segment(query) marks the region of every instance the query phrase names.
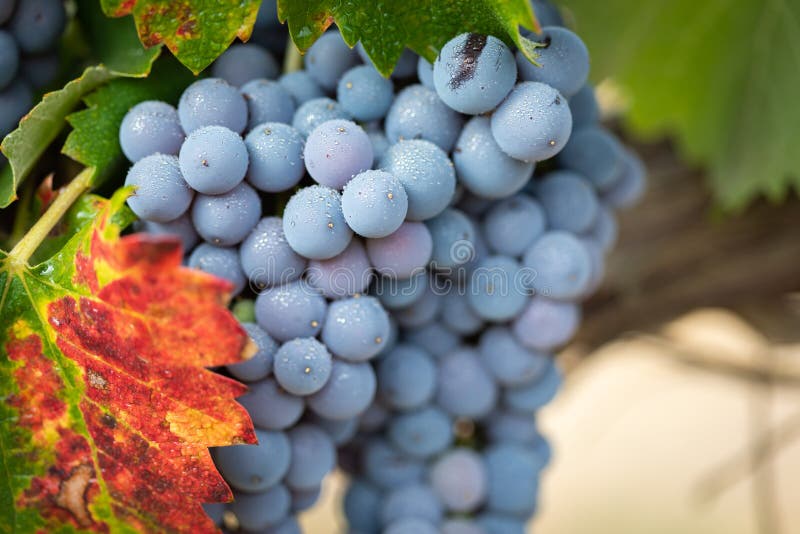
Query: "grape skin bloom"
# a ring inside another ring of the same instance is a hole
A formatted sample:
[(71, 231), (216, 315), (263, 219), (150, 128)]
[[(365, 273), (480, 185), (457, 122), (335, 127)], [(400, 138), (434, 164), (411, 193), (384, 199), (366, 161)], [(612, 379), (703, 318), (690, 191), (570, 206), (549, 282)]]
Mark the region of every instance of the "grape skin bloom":
[(537, 82), (522, 82), (515, 87), (506, 99), (496, 110), (491, 119), (491, 130), (496, 142), (504, 152), (512, 157), (523, 161), (534, 162), (551, 158), (563, 149), (570, 137), (572, 129), (572, 119), (567, 100), (556, 90), (548, 85)]
[(512, 53), (504, 43), (495, 37), (469, 33), (464, 33), (453, 38), (443, 46), (433, 66), (433, 81), (437, 94), (448, 106), (462, 113), (475, 115), (492, 110), (509, 94), (517, 79), (517, 66)]

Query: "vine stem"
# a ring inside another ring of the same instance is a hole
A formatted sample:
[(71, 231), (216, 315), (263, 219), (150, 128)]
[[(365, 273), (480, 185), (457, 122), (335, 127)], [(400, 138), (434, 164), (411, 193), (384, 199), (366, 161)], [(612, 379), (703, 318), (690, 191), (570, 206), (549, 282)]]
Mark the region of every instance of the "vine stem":
[(284, 58), (283, 69), (283, 73), (289, 73), (297, 71), (302, 68), (302, 55), (290, 36), (287, 39), (286, 53)]
[(26, 263), (53, 228), (72, 205), (83, 193), (89, 189), (94, 172), (94, 168), (86, 168), (64, 187), (47, 210), (10, 252), (8, 256), (9, 260), (15, 263), (22, 264)]

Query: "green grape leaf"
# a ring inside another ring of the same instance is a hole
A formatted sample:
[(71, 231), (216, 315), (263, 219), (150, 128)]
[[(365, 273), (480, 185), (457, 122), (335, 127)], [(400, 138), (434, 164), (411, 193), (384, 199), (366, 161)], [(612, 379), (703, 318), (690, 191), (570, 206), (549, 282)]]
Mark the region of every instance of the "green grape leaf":
[(83, 35), (88, 43), (93, 54), (110, 70), (116, 74), (127, 76), (145, 76), (149, 73), (153, 63), (160, 53), (160, 47), (145, 49), (139, 40), (135, 28), (127, 19), (110, 19), (105, 17), (97, 0), (77, 0), (78, 9), (77, 14), (81, 27)]
[(99, 0), (106, 15), (116, 17), (132, 14), (140, 40), (147, 49), (165, 44), (179, 61), (195, 73), (199, 73), (228, 48), (237, 36), (244, 41), (248, 40), (258, 12), (260, 0)]
[(123, 157), (118, 138), (119, 127), (126, 113), (131, 107), (140, 102), (153, 99), (175, 103), (183, 90), (193, 79), (192, 75), (170, 58), (165, 57), (154, 66), (152, 75), (145, 79), (117, 78), (87, 95), (84, 100), (87, 108), (68, 115), (67, 120), (73, 129), (67, 138), (63, 148), (64, 153), (87, 167), (94, 167), (98, 169), (93, 182), (96, 186), (117, 169), (115, 163), (122, 161)]
[(17, 198), (17, 189), (30, 173), (38, 159), (59, 134), (66, 123), (66, 117), (81, 101), (84, 96), (115, 76), (103, 66), (87, 68), (80, 77), (70, 82), (62, 89), (46, 94), (40, 103), (35, 106), (21, 121), (19, 127), (3, 139), (2, 151), (9, 160), (11, 171), (0, 174), (0, 208), (6, 207)]
[(390, 74), (404, 48), (408, 47), (430, 61), (434, 60), (438, 51), (449, 39), (462, 32), (472, 32), (494, 35), (509, 44), (514, 44), (533, 62), (536, 58), (536, 43), (524, 37), (520, 32), (520, 26), (532, 30), (537, 26), (529, 2), (525, 0), (414, 0), (390, 2), (367, 0), (278, 0), (278, 15), (281, 21), (287, 23), (294, 42), (301, 51), (306, 51), (321, 34), (333, 23), (337, 24), (345, 41), (353, 47), (359, 40), (378, 70), (385, 75)]
[(794, 146), (800, 137), (800, 107), (794, 104), (800, 84), (800, 3), (783, 0), (767, 0), (762, 2), (665, 0), (643, 2), (631, 0), (563, 0), (572, 12), (577, 31), (586, 42), (592, 54), (594, 80), (610, 76), (620, 84), (630, 102), (629, 123), (639, 133), (650, 137), (674, 132), (684, 155), (692, 162), (707, 165), (712, 190), (719, 206), (726, 211), (741, 211), (756, 197), (763, 195), (774, 201), (782, 200), (791, 189), (800, 190), (800, 151)]

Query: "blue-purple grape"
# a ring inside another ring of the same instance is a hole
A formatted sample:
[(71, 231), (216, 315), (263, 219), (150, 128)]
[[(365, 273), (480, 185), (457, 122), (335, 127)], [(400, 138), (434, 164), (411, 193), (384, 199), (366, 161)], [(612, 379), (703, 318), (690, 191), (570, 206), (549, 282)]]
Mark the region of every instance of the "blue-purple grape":
[(330, 31), (319, 37), (309, 49), (304, 58), (305, 69), (323, 89), (331, 91), (335, 89), (338, 81), (345, 72), (358, 64), (359, 59), (355, 51), (349, 48), (338, 31)]
[(542, 235), (526, 252), (523, 259), (524, 266), (534, 274), (531, 286), (540, 295), (559, 300), (570, 300), (580, 298), (587, 290), (591, 284), (593, 266), (591, 257), (588, 249), (577, 237), (570, 233), (562, 231), (550, 231)]
[(376, 532), (380, 530), (379, 512), (382, 501), (382, 496), (379, 490), (371, 484), (362, 480), (354, 480), (348, 487), (343, 499), (343, 508), (350, 530), (356, 532)]
[(236, 516), (240, 528), (252, 532), (262, 532), (266, 529), (282, 522), (290, 512), (291, 497), (287, 488), (282, 484), (278, 484), (264, 492), (252, 494), (237, 493), (229, 509)]
[(365, 444), (362, 460), (364, 473), (371, 482), (383, 490), (387, 490), (421, 481), (425, 472), (425, 464), (420, 460), (411, 458), (401, 453), (384, 439), (378, 437), (370, 440)]
[(377, 165), (383, 158), (390, 146), (390, 144), (386, 136), (382, 130), (370, 128), (366, 130), (373, 149), (373, 166)]
[(232, 44), (214, 63), (211, 70), (212, 76), (226, 80), (229, 84), (239, 87), (243, 86), (249, 81), (259, 79), (276, 79), (280, 73), (280, 68), (274, 57), (262, 46), (252, 43)]
[(221, 78), (205, 78), (192, 83), (182, 94), (178, 106), (178, 114), (183, 131), (187, 134), (201, 127), (214, 125), (223, 126), (237, 133), (242, 133), (247, 125), (248, 112), (246, 101), (237, 89)]
[(529, 413), (518, 413), (506, 411), (497, 411), (487, 421), (487, 435), (489, 439), (495, 442), (500, 442), (513, 443), (525, 446), (532, 446), (542, 439), (537, 429), (536, 421), (533, 415)]
[(616, 219), (613, 213), (608, 206), (601, 204), (598, 211), (597, 217), (591, 227), (586, 233), (595, 240), (602, 248), (604, 252), (608, 253), (616, 242), (618, 235), (618, 228)]
[(366, 291), (374, 276), (362, 242), (354, 238), (345, 250), (340, 254), (330, 259), (324, 260), (310, 260), (306, 275), (306, 279), (311, 286), (317, 288), (326, 298), (335, 299), (360, 294)]
[(478, 261), (475, 269), (471, 274), (468, 297), (468, 301), (476, 315), (487, 321), (494, 322), (501, 322), (511, 320), (523, 309), (527, 302), (529, 294), (528, 286), (530, 282), (526, 279), (528, 274), (515, 259), (507, 256), (489, 256)]
[(561, 374), (555, 363), (551, 360), (546, 367), (543, 374), (526, 384), (517, 387), (505, 389), (503, 397), (503, 402), (506, 407), (514, 411), (524, 413), (530, 413), (535, 411), (544, 406), (551, 401), (561, 386), (562, 380)]
[(13, 36), (6, 31), (0, 29), (0, 90), (6, 87), (16, 76), (20, 63), (20, 56), (19, 49)]
[(385, 534), (439, 534), (439, 532), (435, 525), (422, 519), (414, 518), (405, 518), (389, 524), (383, 532)]
[(522, 192), (492, 205), (483, 219), (483, 233), (490, 248), (496, 253), (515, 257), (519, 257), (544, 233), (547, 223), (544, 212), (540, 204), (531, 197)]
[(337, 359), (333, 363), (331, 376), (327, 384), (318, 392), (308, 398), (308, 407), (315, 413), (324, 418), (335, 420), (342, 420), (354, 417), (365, 411), (375, 396), (376, 380), (372, 366), (368, 363), (354, 363), (342, 361)]
[(417, 76), (421, 84), (428, 89), (435, 90), (435, 86), (433, 78), (433, 65), (424, 58), (423, 57), (419, 57), (417, 65)]
[(496, 405), (498, 396), (498, 388), (492, 377), (484, 367), (477, 352), (471, 349), (460, 349), (439, 359), (438, 378), (438, 387), (436, 395), (436, 400), (439, 406), (452, 416), (479, 419), (489, 414)]
[(442, 301), (441, 297), (432, 285), (427, 285), (421, 296), (408, 306), (394, 312), (393, 316), (400, 326), (407, 328), (416, 328), (435, 320), (437, 318), (442, 306)]
[(415, 346), (402, 344), (397, 346), (389, 353), (382, 357), (378, 364), (377, 370), (380, 399), (390, 407), (402, 410), (408, 410), (422, 407), (432, 399), (436, 391), (437, 375), (437, 367), (432, 357), (422, 349)]
[(248, 411), (255, 427), (267, 430), (283, 430), (294, 426), (302, 415), (305, 407), (303, 398), (292, 394), (283, 389), (272, 376), (250, 385), (247, 393), (236, 400)]
[(23, 80), (17, 79), (0, 91), (0, 138), (4, 137), (13, 130), (15, 129), (19, 121), (31, 107), (33, 103), (33, 95), (29, 86)]
[(396, 231), (385, 237), (366, 240), (366, 249), (370, 262), (381, 276), (399, 279), (408, 279), (414, 274), (423, 271), (432, 257), (433, 243), (430, 232), (424, 223), (408, 221), (401, 224)]
[(304, 273), (307, 261), (292, 250), (285, 237), (283, 230), (283, 220), (277, 217), (267, 217), (260, 220), (241, 244), (239, 252), (242, 268), (246, 276), (255, 287), (261, 289), (294, 281)]
[(408, 197), (401, 181), (388, 172), (377, 170), (367, 170), (356, 175), (346, 184), (342, 194), (342, 209), (346, 222), (355, 233), (368, 238), (382, 238), (390, 235), (400, 227), (406, 216), (408, 208)]
[(614, 208), (628, 208), (637, 202), (642, 196), (644, 192), (646, 184), (646, 170), (644, 164), (638, 155), (629, 150), (623, 150), (623, 162), (621, 175), (612, 188), (604, 193), (603, 200), (610, 206)]
[(430, 474), (430, 483), (435, 493), (449, 512), (464, 513), (475, 511), (484, 501), (487, 493), (488, 477), (486, 466), (481, 455), (472, 450), (464, 448), (456, 448), (439, 457), (431, 467)]
[(505, 153), (516, 159), (533, 162), (551, 158), (562, 150), (569, 140), (572, 129), (572, 119), (567, 100), (554, 88), (538, 82), (524, 82), (517, 85), (493, 114), (491, 120), (491, 128), (495, 141)]
[(545, 213), (548, 226), (551, 230), (563, 230), (578, 234), (587, 231), (597, 219), (600, 205), (597, 196), (591, 184), (580, 175), (573, 172), (560, 170), (549, 173), (536, 186), (536, 195)]
[(241, 183), (227, 193), (216, 195), (197, 194), (192, 206), (191, 213), (193, 223), (199, 235), (208, 242), (221, 246), (229, 246), (238, 244), (251, 232), (258, 222), (261, 216), (261, 202), (260, 198), (253, 188), (245, 183)]
[(517, 52), (517, 64), (521, 77), (526, 80), (544, 83), (554, 88), (568, 99), (577, 93), (586, 82), (589, 74), (589, 53), (587, 47), (577, 35), (568, 29), (557, 26), (544, 26), (541, 34), (533, 37), (543, 45), (536, 49), (538, 66), (530, 62), (521, 52)]
[(454, 332), (463, 336), (468, 336), (477, 333), (483, 326), (483, 320), (476, 314), (468, 302), (466, 292), (455, 290), (444, 295), (442, 299), (442, 308), (440, 314), (440, 319), (445, 326)]
[(327, 121), (315, 127), (308, 136), (304, 150), (305, 165), (312, 178), (321, 185), (341, 190), (348, 181), (356, 175), (365, 171), (371, 167), (373, 159), (372, 145), (366, 133), (361, 127), (350, 121), (338, 119)]
[(422, 139), (429, 141), (437, 145), (446, 152), (450, 152), (453, 147), (460, 130), (463, 121), (460, 115), (441, 101), (436, 92), (421, 85), (411, 85), (398, 93), (387, 115), (385, 123), (386, 135), (392, 143), (402, 140)]
[(336, 101), (326, 97), (322, 97), (309, 100), (302, 104), (296, 111), (292, 121), (292, 126), (302, 133), (302, 135), (307, 137), (317, 126), (327, 121), (340, 119), (341, 120), (349, 120), (351, 117)]
[(55, 47), (65, 28), (67, 21), (66, 11), (62, 0), (19, 0), (8, 26), (15, 39), (20, 50), (25, 54), (36, 54), (48, 51)]
[(249, 159), (249, 166), (247, 172), (247, 181), (258, 190), (271, 193), (286, 191), (292, 188), (301, 180), (305, 173), (305, 168), (303, 160), (304, 139), (301, 133), (291, 126), (277, 122), (266, 122), (257, 125), (246, 135), (245, 142)]
[(120, 145), (124, 154), (131, 162), (135, 162), (147, 156), (157, 153), (172, 155), (178, 155), (185, 137), (178, 118), (177, 110), (172, 106), (164, 102), (156, 101), (144, 101), (132, 107), (124, 117), (120, 127), (119, 136)]
[(416, 272), (410, 277), (406, 279), (399, 279), (383, 276), (378, 277), (374, 289), (373, 293), (377, 296), (384, 307), (391, 310), (396, 310), (406, 308), (410, 306), (420, 299), (426, 293), (429, 283), (429, 279), (426, 271), (421, 270)]
[(196, 191), (208, 195), (216, 195), (227, 193), (241, 183), (247, 171), (249, 161), (247, 149), (243, 140), (236, 132), (221, 126), (208, 126), (194, 130), (189, 134), (180, 149), (179, 160), (182, 174), (187, 183)]
[(281, 386), (289, 392), (295, 395), (302, 396), (310, 395), (320, 390), (327, 382), (331, 375), (332, 365), (332, 357), (325, 346), (313, 338), (296, 338), (284, 343), (275, 354), (273, 371), (276, 379)]
[(256, 297), (255, 308), (256, 319), (259, 325), (278, 341), (284, 342), (297, 338), (315, 337), (319, 332), (323, 325), (327, 309), (327, 304), (323, 296), (306, 282), (302, 280), (268, 288)]
[(502, 150), (493, 137), (489, 118), (481, 116), (470, 119), (465, 125), (457, 141), (453, 159), (459, 182), (472, 193), (480, 197), (495, 199), (508, 197), (520, 190), (527, 184), (533, 175), (534, 165), (511, 157)]
[(343, 74), (337, 85), (337, 99), (343, 109), (349, 113), (356, 121), (369, 121), (381, 119), (386, 115), (394, 97), (394, 88), (391, 80), (385, 78), (371, 65), (363, 65), (354, 67)]
[(241, 92), (247, 102), (249, 114), (248, 128), (252, 129), (264, 123), (274, 122), (290, 124), (294, 115), (296, 106), (293, 98), (289, 92), (278, 82), (266, 79), (252, 79), (241, 87)]
[[(313, 507), (319, 499), (321, 492), (321, 486), (317, 486), (313, 488), (305, 490), (291, 490), (291, 512), (294, 514), (307, 510)], [(302, 534), (295, 519), (296, 531), (292, 531), (298, 534)]]
[(198, 269), (229, 281), (233, 287), (233, 295), (240, 293), (244, 288), (246, 281), (244, 276), (236, 249), (232, 247), (220, 247), (207, 243), (202, 243), (196, 247), (189, 257), (188, 262), (189, 267)]
[(151, 221), (144, 221), (143, 230), (147, 233), (154, 235), (171, 235), (179, 238), (182, 244), (184, 252), (188, 252), (197, 244), (199, 237), (187, 213), (173, 220), (162, 223)]
[(622, 175), (624, 166), (624, 150), (619, 142), (612, 134), (597, 126), (588, 126), (576, 130), (558, 157), (558, 161), (564, 168), (575, 171), (585, 177), (599, 192), (606, 192), (612, 189)]
[(580, 307), (574, 302), (555, 301), (539, 296), (533, 296), (524, 311), (512, 322), (512, 331), (521, 344), (531, 349), (545, 352), (554, 350), (565, 344), (575, 333), (580, 323), (581, 317)]
[(250, 338), (256, 346), (257, 352), (248, 360), (235, 364), (227, 366), (228, 371), (235, 377), (240, 380), (247, 382), (253, 382), (261, 380), (266, 377), (271, 373), (273, 364), (273, 357), (278, 348), (278, 344), (271, 337), (267, 332), (254, 323), (248, 323), (246, 322), (241, 324)]
[(577, 130), (585, 126), (596, 125), (600, 119), (600, 110), (595, 95), (594, 88), (589, 84), (585, 84), (578, 92), (569, 99), (569, 104), (573, 120), (573, 128)]
[(488, 477), (487, 505), (489, 510), (496, 512), (525, 516), (529, 515), (534, 511), (538, 495), (538, 475), (542, 467), (533, 452), (522, 446), (506, 443), (501, 443), (489, 447), (484, 454)]
[(278, 79), (278, 83), (291, 95), (294, 100), (296, 108), (311, 100), (325, 97), (325, 94), (316, 81), (304, 70), (284, 74)]
[(440, 526), (440, 534), (488, 534), (476, 521), (470, 519), (454, 518), (445, 520)]
[(214, 449), (213, 454), (216, 466), (229, 484), (238, 490), (250, 492), (260, 492), (276, 485), (288, 471), (291, 459), (291, 449), (289, 440), (283, 432), (268, 431), (256, 429), (255, 433), (259, 443), (255, 445), (236, 445)]
[(543, 374), (550, 362), (550, 358), (546, 355), (526, 348), (517, 341), (508, 328), (499, 326), (495, 326), (484, 331), (480, 337), (479, 348), (479, 353), (485, 368), (491, 373), (496, 381), (503, 386), (510, 387), (520, 386), (530, 382)]
[(445, 326), (440, 322), (430, 322), (419, 327), (410, 329), (404, 332), (404, 340), (409, 343), (419, 346), (437, 358), (442, 357), (456, 349), (461, 342), (460, 336)]
[(359, 417), (354, 417), (349, 419), (339, 420), (330, 420), (314, 415), (311, 419), (315, 425), (327, 433), (335, 446), (342, 446), (354, 438), (358, 430), (359, 422)]
[(408, 197), (408, 205), (407, 220), (422, 221), (437, 216), (449, 205), (455, 191), (456, 179), (453, 163), (442, 149), (430, 142), (423, 140), (410, 139), (397, 142), (388, 149), (381, 162), (381, 167), (401, 182)]
[(563, 25), (563, 19), (557, 7), (547, 0), (530, 0), (531, 6), (539, 23), (542, 27)]
[(351, 241), (353, 233), (344, 218), (342, 211), (341, 195), (334, 189), (324, 186), (316, 185), (301, 189), (292, 196), (286, 206), (283, 217), (283, 229), (287, 241), (294, 251), (308, 259), (329, 259), (343, 252)]
[(154, 154), (138, 160), (129, 170), (124, 185), (136, 187), (133, 194), (128, 198), (127, 202), (132, 211), (139, 217), (143, 219), (158, 222), (165, 222), (177, 219), (186, 212), (192, 202), (194, 194), (182, 175), (177, 157), (163, 154)]
[(442, 47), (433, 66), (433, 80), (437, 94), (447, 105), (459, 112), (474, 115), (492, 110), (509, 94), (517, 79), (517, 67), (512, 53), (504, 43), (495, 37), (471, 33), (463, 33), (453, 38)]
[(418, 410), (406, 412), (395, 416), (389, 423), (387, 434), (392, 443), (402, 452), (412, 457), (424, 459), (430, 458), (446, 450), (451, 444), (453, 440), (452, 427), (453, 422), (447, 414), (435, 406), (426, 406)]
[(471, 220), (462, 212), (452, 208), (448, 208), (438, 216), (426, 222), (433, 241), (433, 250), (431, 260), (431, 265), (438, 269), (453, 269), (461, 266), (475, 259), (475, 250), (476, 230)]
[(477, 522), (484, 532), (491, 534), (526, 534), (526, 527), (525, 520), (518, 515), (510, 515), (494, 513), (484, 513), (477, 517)]
[(367, 296), (357, 296), (350, 298), (336, 301), (330, 304), (323, 327), (321, 336), (323, 341), (336, 356), (347, 361), (358, 362), (365, 361), (373, 357), (381, 351), (388, 336), (390, 327), (388, 315), (376, 298)]
[(336, 462), (336, 452), (333, 442), (325, 432), (315, 425), (304, 423), (288, 431), (288, 435), (292, 452), (292, 460), (285, 479), (287, 486), (294, 490), (313, 489), (319, 486), (326, 474), (333, 470)]
[(437, 524), (442, 520), (444, 513), (440, 502), (437, 496), (429, 486), (422, 484), (416, 484), (399, 487), (388, 493), (385, 497), (380, 510), (380, 520), (386, 526), (398, 521), (411, 518), (416, 518), (428, 521), (433, 524)]

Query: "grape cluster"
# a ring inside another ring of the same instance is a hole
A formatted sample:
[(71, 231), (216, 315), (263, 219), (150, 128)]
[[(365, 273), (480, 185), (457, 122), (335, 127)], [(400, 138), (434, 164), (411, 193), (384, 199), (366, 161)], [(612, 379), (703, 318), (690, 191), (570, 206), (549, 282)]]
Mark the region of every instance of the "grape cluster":
[[(53, 82), (58, 72), (58, 58), (55, 48), (66, 24), (66, 14), (62, 0), (0, 0), (0, 140), (12, 131), (20, 119), (33, 104), (33, 91)], [(4, 157), (0, 154), (0, 166)]]
[(632, 204), (643, 191), (644, 166), (600, 124), (593, 89), (587, 82), (590, 61), (584, 43), (551, 12), (543, 17), (539, 68), (492, 36), (462, 34), (445, 44), (433, 65), (407, 51), (388, 80), (379, 75), (362, 49), (349, 50), (336, 30), (324, 34), (304, 56), (305, 69), (281, 76), (271, 51), (257, 44), (234, 45), (211, 68), (212, 75), (187, 87), (176, 108), (162, 102), (143, 102), (130, 110), (120, 128), (120, 144), (132, 164), (125, 183), (137, 187), (128, 202), (147, 233), (179, 235), (187, 252), (187, 264), (231, 281), (242, 325), (259, 349), (254, 357), (225, 371), (251, 386), (242, 400), (257, 429), (259, 444), (216, 449), (212, 456), (237, 497), (233, 503), (206, 507), (216, 520), (248, 532), (299, 533), (295, 513), (314, 505), (323, 477), (338, 464), (352, 475), (344, 506), (352, 533), (519, 533), (536, 508), (540, 474), (552, 454), (533, 415), (554, 396), (562, 380), (551, 354), (570, 340), (581, 320), (581, 304), (601, 283), (605, 255), (617, 237), (613, 210)]

